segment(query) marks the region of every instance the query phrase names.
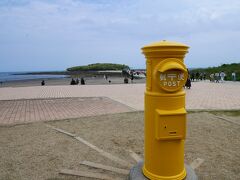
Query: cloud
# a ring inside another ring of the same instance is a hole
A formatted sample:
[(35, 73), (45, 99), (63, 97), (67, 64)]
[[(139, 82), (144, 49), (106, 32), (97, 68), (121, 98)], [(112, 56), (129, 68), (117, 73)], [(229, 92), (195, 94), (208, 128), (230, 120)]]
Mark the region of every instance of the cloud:
[[(18, 63), (20, 58), (25, 64), (33, 58), (38, 60), (35, 69), (38, 69), (44, 61), (55, 64), (64, 69), (68, 66), (95, 62), (102, 60), (128, 64), (133, 67), (145, 67), (145, 58), (141, 55), (140, 48), (145, 44), (163, 39), (176, 40), (190, 45), (192, 48), (187, 59), (188, 65), (192, 67), (204, 66), (218, 64), (221, 59), (240, 59), (237, 51), (240, 47), (238, 43), (240, 40), (239, 32), (240, 28), (240, 2), (237, 0), (225, 1), (227, 0), (215, 0), (211, 1), (203, 0), (175, 0), (169, 1), (147, 0), (47, 0), (2, 0), (0, 3), (0, 21), (1, 25), (0, 32), (0, 58), (6, 64), (6, 68), (11, 68), (7, 64), (8, 60)], [(234, 48), (230, 45), (234, 43)], [(208, 58), (212, 58), (210, 62)]]

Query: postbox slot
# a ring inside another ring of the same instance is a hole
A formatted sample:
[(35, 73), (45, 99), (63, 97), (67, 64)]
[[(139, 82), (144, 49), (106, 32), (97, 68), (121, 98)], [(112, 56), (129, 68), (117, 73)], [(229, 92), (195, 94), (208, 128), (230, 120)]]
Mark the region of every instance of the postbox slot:
[(172, 135), (176, 135), (178, 133), (175, 131), (170, 131), (169, 134)]
[(185, 139), (186, 133), (186, 110), (183, 108), (181, 108), (181, 109), (169, 111), (163, 110), (156, 110), (155, 121), (155, 136), (157, 140), (162, 140), (181, 139)]

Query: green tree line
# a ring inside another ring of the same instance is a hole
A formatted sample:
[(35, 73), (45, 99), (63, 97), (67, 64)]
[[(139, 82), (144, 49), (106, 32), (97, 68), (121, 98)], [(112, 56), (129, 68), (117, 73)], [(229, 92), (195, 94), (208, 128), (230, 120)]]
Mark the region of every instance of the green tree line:
[(130, 67), (124, 64), (120, 64), (104, 63), (94, 63), (96, 64), (91, 64), (83, 66), (76, 66), (68, 68), (67, 67), (67, 71), (91, 71), (108, 70), (122, 70)]
[(239, 82), (240, 80), (240, 63), (233, 63), (231, 64), (223, 64), (217, 67), (200, 68), (198, 68), (190, 70), (190, 74), (193, 73), (198, 73), (196, 72), (202, 73), (206, 73), (207, 77), (208, 79), (210, 75), (210, 74), (217, 73), (219, 73), (223, 71), (226, 75), (225, 80), (232, 80), (232, 73), (235, 72), (236, 74), (236, 78)]

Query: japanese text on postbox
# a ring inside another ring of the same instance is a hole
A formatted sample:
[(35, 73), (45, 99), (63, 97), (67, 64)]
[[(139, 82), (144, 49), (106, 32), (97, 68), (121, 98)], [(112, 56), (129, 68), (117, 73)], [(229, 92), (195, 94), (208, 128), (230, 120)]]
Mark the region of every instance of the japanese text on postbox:
[(177, 72), (171, 71), (173, 72), (168, 72), (160, 73), (160, 80), (162, 83), (160, 84), (164, 87), (177, 87), (182, 86), (183, 83), (185, 79), (184, 77), (184, 73), (182, 72)]

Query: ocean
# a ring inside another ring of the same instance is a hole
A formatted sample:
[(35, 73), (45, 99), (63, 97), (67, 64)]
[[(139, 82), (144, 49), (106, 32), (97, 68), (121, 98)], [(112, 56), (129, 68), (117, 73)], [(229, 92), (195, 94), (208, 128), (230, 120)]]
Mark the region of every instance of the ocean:
[[(28, 72), (0, 72), (0, 82), (14, 81), (23, 80), (28, 80), (41, 79), (58, 78), (64, 78), (68, 76), (65, 75), (30, 75), (32, 74), (26, 75), (22, 75), (20, 74), (26, 73), (30, 73)], [(20, 75), (18, 75), (19, 73)]]

